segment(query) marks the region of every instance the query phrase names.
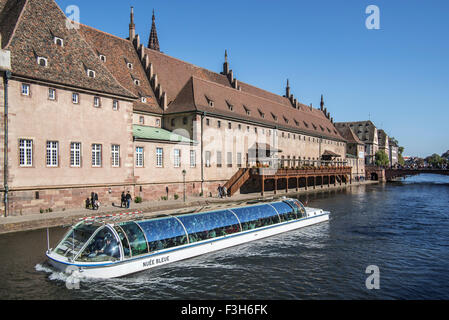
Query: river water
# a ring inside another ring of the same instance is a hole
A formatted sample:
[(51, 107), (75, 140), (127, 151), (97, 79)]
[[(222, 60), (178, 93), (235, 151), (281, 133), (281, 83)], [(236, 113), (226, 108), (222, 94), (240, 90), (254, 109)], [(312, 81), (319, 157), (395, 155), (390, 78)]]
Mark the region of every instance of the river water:
[[(45, 263), (46, 231), (38, 231), (0, 236), (0, 299), (62, 300), (67, 299), (136, 299), (142, 300), (176, 299), (245, 300), (352, 299), (449, 299), (449, 177), (423, 175), (395, 183), (356, 187), (343, 191), (328, 191), (319, 194), (299, 197), (303, 201), (308, 201), (309, 206), (332, 211), (330, 222), (193, 259), (119, 279), (103, 281), (82, 280), (79, 290), (68, 290), (66, 286), (67, 276), (54, 271)], [(380, 273), (380, 290), (367, 290), (366, 281), (370, 274), (366, 274), (367, 266), (378, 266)], [(65, 232), (64, 228), (57, 228), (50, 231), (53, 248)]]

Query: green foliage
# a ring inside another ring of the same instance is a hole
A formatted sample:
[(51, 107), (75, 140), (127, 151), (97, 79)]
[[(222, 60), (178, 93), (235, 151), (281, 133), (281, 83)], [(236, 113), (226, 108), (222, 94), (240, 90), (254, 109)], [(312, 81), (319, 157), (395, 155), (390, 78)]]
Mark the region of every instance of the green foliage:
[(136, 197), (135, 198), (135, 203), (138, 204), (143, 202), (143, 201), (142, 197), (138, 196)]
[(442, 157), (437, 154), (433, 154), (433, 155), (427, 158), (426, 157), (426, 162), (433, 166), (437, 166), (442, 165), (446, 163), (447, 163), (447, 159), (442, 158)]
[(162, 201), (167, 201), (168, 199), (168, 197), (166, 196), (164, 196), (162, 197), (161, 198)]
[(389, 165), (390, 162), (389, 159), (388, 155), (383, 151), (378, 151), (375, 156), (376, 160), (376, 165), (379, 166), (385, 167)]
[(179, 199), (179, 195), (175, 194), (174, 197), (175, 200), (178, 200)]

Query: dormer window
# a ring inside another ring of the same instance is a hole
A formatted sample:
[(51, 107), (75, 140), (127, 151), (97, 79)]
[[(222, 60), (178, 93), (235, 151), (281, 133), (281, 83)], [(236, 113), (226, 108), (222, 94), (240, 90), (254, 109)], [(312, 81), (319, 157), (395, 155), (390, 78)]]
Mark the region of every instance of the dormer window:
[(141, 97), (141, 102), (143, 103), (147, 103), (147, 98), (145, 97)]
[(136, 86), (140, 86), (140, 80), (136, 79), (135, 78), (134, 83)]
[(278, 119), (278, 118), (275, 114), (271, 113), (272, 116), (275, 121), (279, 120)]
[(289, 122), (289, 120), (284, 116), (283, 118), (286, 123), (288, 124)]
[(230, 103), (227, 101), (226, 102), (228, 106), (228, 108), (231, 112), (232, 111), (234, 110), (234, 106)]
[(251, 114), (251, 112), (249, 108), (247, 108), (244, 104), (243, 108), (244, 107), (245, 112), (247, 116), (250, 116)]
[(308, 123), (304, 121), (304, 126), (305, 124), (306, 128), (309, 128), (309, 124)]
[(87, 70), (87, 76), (90, 78), (95, 78), (96, 76), (96, 72), (94, 70), (88, 69)]
[(107, 60), (105, 55), (100, 55), (99, 57), (102, 62), (106, 62), (106, 60)]
[(64, 46), (64, 41), (63, 39), (58, 37), (54, 37), (54, 43), (59, 46), (62, 47)]
[(210, 97), (205, 96), (206, 99), (209, 107), (213, 108), (214, 106), (214, 101), (209, 98)]
[(259, 113), (262, 118), (265, 118), (265, 113), (264, 113), (259, 109), (258, 108)]
[(128, 69), (133, 69), (133, 64), (129, 62), (127, 64)]
[(299, 123), (295, 118), (294, 121), (297, 127), (298, 125), (299, 127)]
[(43, 67), (47, 67), (48, 63), (48, 59), (44, 57), (38, 57), (37, 60), (38, 65), (42, 66)]

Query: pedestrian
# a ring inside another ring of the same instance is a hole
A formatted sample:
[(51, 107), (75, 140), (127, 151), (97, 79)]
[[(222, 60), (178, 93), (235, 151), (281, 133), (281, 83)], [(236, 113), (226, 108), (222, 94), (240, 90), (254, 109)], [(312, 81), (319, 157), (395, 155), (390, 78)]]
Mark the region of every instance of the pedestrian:
[(127, 208), (130, 208), (130, 206), (132, 198), (130, 192), (128, 191), (126, 196), (126, 200)]
[(97, 193), (95, 193), (94, 198), (94, 208), (95, 210), (99, 210), (99, 197)]
[(95, 194), (93, 191), (91, 194), (91, 198), (90, 205), (93, 211), (95, 208)]
[(125, 205), (126, 207), (126, 197), (125, 192), (122, 192), (121, 197), (121, 207), (122, 209)]
[(224, 198), (227, 198), (228, 196), (228, 191), (226, 187), (224, 185), (222, 189), (223, 190), (223, 194)]
[(223, 198), (223, 190), (221, 184), (220, 184), (218, 188), (218, 190), (219, 198)]

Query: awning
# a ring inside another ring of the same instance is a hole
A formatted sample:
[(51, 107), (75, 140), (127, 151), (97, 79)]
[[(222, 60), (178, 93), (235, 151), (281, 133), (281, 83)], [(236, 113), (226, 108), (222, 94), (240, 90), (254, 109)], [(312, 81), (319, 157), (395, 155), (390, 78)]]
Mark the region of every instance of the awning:
[(256, 143), (254, 146), (249, 149), (249, 151), (269, 151), (272, 153), (278, 153), (282, 152), (282, 150), (273, 148), (268, 144), (264, 143)]
[(340, 158), (342, 156), (340, 155), (339, 155), (331, 151), (327, 150), (326, 150), (323, 155), (323, 157), (336, 157)]

